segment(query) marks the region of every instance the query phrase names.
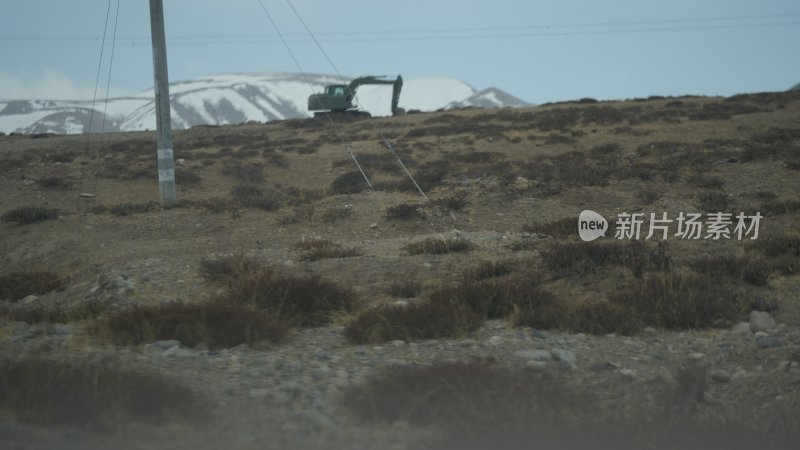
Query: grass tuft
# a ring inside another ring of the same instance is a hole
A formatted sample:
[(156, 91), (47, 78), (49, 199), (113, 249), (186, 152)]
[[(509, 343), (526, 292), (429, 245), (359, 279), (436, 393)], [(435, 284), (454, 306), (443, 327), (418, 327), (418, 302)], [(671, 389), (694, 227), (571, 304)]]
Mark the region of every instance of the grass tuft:
[(414, 242), (407, 244), (404, 248), (410, 255), (429, 254), (441, 254), (463, 252), (470, 251), (474, 245), (468, 240), (461, 237), (450, 237), (446, 238), (441, 237), (437, 238), (428, 238), (421, 241)]
[(59, 209), (50, 208), (39, 206), (22, 206), (6, 212), (0, 217), (3, 222), (15, 222), (21, 225), (35, 223), (53, 219), (57, 219), (60, 213)]
[(0, 358), (0, 407), (5, 415), (23, 422), (46, 427), (73, 427), (110, 432), (124, 423), (132, 421), (156, 425), (175, 419), (203, 418), (205, 410), (202, 402), (189, 388), (173, 380), (139, 370), (126, 369), (114, 364), (82, 359), (65, 360), (36, 357)]
[(112, 342), (121, 345), (137, 345), (158, 340), (178, 340), (184, 345), (191, 347), (203, 342), (211, 348), (226, 348), (244, 344), (252, 345), (264, 341), (275, 343), (281, 342), (289, 330), (289, 324), (269, 313), (229, 302), (214, 301), (198, 303), (177, 303), (158, 305), (147, 305), (116, 313), (108, 318), (97, 332), (107, 329)]
[(422, 339), (453, 338), (462, 336), (466, 333), (475, 329), (481, 324), (482, 320), (477, 314), (454, 303), (447, 304), (440, 302), (417, 302), (406, 306), (392, 306), (375, 308), (364, 311), (348, 324), (345, 330), (345, 336), (351, 341), (357, 344), (380, 343), (395, 340), (413, 341)]
[(4, 300), (12, 302), (16, 302), (29, 295), (42, 295), (52, 291), (63, 287), (67, 280), (58, 273), (50, 272), (13, 272), (6, 275), (0, 276), (0, 300)]

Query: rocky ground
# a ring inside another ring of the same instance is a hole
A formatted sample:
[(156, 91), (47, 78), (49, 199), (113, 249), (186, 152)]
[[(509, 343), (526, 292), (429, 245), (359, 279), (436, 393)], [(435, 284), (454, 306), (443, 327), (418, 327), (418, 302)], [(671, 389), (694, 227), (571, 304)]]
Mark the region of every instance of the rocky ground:
[[(82, 137), (0, 136), (0, 213), (25, 204), (60, 208), (57, 219), (31, 224), (0, 223), (0, 277), (13, 272), (46, 270), (65, 275), (67, 283), (56, 291), (3, 300), (0, 333), (0, 357), (106, 361), (159, 374), (191, 387), (210, 413), (197, 421), (167, 420), (154, 426), (124, 422), (110, 432), (30, 424), (0, 406), (0, 438), (7, 448), (137, 448), (432, 449), (442, 429), (403, 422), (362, 421), (343, 405), (348, 393), (394, 366), (427, 366), (435, 362), (476, 361), (523, 371), (567, 389), (578, 387), (599, 397), (613, 418), (665, 401), (658, 393), (689, 397), (699, 405), (692, 415), (746, 426), (769, 433), (797, 432), (800, 419), (800, 284), (795, 253), (768, 256), (752, 242), (669, 239), (665, 246), (674, 265), (686, 269), (699, 256), (732, 255), (743, 258), (746, 267), (770, 267), (757, 284), (716, 272), (708, 275), (720, 286), (746, 293), (755, 303), (734, 320), (699, 329), (644, 328), (628, 336), (516, 327), (508, 320), (488, 320), (476, 331), (457, 339), (398, 340), (374, 344), (353, 344), (342, 334), (349, 316), (320, 327), (294, 328), (284, 343), (214, 349), (166, 339), (135, 346), (115, 346), (92, 331), (96, 317), (58, 323), (14, 320), (14, 309), (103, 306), (101, 317), (142, 305), (199, 302), (219, 294), (221, 287), (203, 278), (199, 268), (203, 259), (242, 253), (295, 274), (314, 274), (348, 287), (368, 307), (424, 301), (432, 291), (460, 280), (480, 262), (504, 260), (542, 275), (544, 287), (565, 303), (604, 299), (649, 277), (621, 265), (555, 270), (543, 263), (543, 254), (559, 242), (577, 242), (577, 237), (537, 231), (529, 225), (576, 217), (585, 208), (611, 215), (621, 212), (677, 212), (721, 207), (733, 211), (769, 210), (762, 225), (764, 236), (794, 236), (798, 217), (796, 156), (800, 99), (797, 94), (765, 94), (736, 99), (691, 98), (557, 105), (520, 110), (468, 110), (343, 124), (357, 154), (379, 155), (378, 130), (388, 133), (432, 200), (423, 200), (414, 190), (394, 189), (403, 176), (376, 155), (367, 168), (377, 182), (376, 191), (333, 192), (333, 182), (353, 169), (332, 133), (312, 121), (197, 128), (175, 134), (179, 167), (195, 173), (202, 181), (179, 184), (180, 208), (164, 210), (147, 203), (156, 199), (151, 134), (129, 133), (109, 136), (101, 159), (84, 161)], [(405, 246), (422, 238), (463, 237), (473, 245), (468, 253), (410, 255)], [(296, 243), (319, 237), (359, 250), (354, 257), (307, 260)], [(233, 193), (243, 177), (276, 197), (269, 209), (247, 203)], [(391, 296), (389, 286), (403, 280), (417, 281), (421, 290), (407, 300)], [(421, 207), (410, 219), (387, 217), (387, 208), (410, 203)], [(444, 207), (452, 198), (464, 198), (466, 206)], [(693, 368), (691, 379), (680, 379), (685, 368)], [(255, 165), (263, 179), (246, 172)], [(15, 392), (14, 386), (3, 385), (4, 395)], [(726, 449), (744, 445), (720, 441)]]

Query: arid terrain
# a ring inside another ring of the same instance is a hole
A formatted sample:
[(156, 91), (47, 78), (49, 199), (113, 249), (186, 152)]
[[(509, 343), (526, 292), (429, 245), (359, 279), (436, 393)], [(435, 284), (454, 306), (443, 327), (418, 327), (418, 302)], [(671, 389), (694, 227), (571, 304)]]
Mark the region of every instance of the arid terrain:
[[(800, 91), (719, 97), (678, 97), (599, 102), (590, 99), (518, 109), (469, 109), (352, 121), (314, 119), (195, 128), (174, 133), (178, 205), (160, 208), (154, 132), (66, 136), (0, 135), (0, 439), (14, 448), (466, 449), (471, 448), (796, 448), (800, 432)], [(730, 213), (726, 236), (704, 227), (697, 240), (680, 236), (677, 217), (697, 212), (705, 226), (718, 213)], [(578, 237), (578, 216), (584, 209), (599, 212), (611, 225), (605, 237), (586, 243)], [(623, 214), (644, 214), (639, 239), (621, 235)], [(649, 238), (650, 213), (671, 219), (665, 240), (658, 230)], [(757, 229), (736, 230), (738, 214), (761, 217)], [(423, 197), (384, 143), (387, 138), (427, 197)], [(347, 142), (373, 186), (366, 183), (343, 142)]]

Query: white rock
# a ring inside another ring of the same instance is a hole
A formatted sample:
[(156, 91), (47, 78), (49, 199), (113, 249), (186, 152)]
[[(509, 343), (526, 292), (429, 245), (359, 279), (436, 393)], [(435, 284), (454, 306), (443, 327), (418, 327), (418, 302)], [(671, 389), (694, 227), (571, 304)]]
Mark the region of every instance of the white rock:
[(576, 363), (576, 357), (571, 351), (559, 348), (555, 348), (550, 350), (551, 355), (558, 361), (567, 363), (570, 366), (574, 367)]
[(530, 360), (526, 362), (526, 368), (533, 371), (537, 372), (541, 372), (546, 370), (547, 366), (547, 362), (543, 361), (534, 360)]
[(534, 361), (549, 361), (553, 358), (549, 351), (536, 349), (530, 349), (528, 350), (521, 350), (514, 352), (514, 356)]
[(765, 331), (774, 329), (776, 327), (776, 323), (773, 317), (769, 313), (760, 311), (752, 311), (750, 315), (750, 321), (749, 323), (751, 332)]
[(710, 375), (711, 379), (717, 382), (721, 383), (725, 383), (729, 382), (732, 378), (728, 373), (722, 370), (715, 370), (717, 371), (713, 371)]
[(690, 358), (694, 360), (700, 360), (705, 358), (705, 354), (700, 352), (694, 352), (690, 354)]
[(495, 335), (488, 339), (486, 343), (491, 346), (498, 346), (502, 344), (503, 340), (503, 338), (499, 336)]
[(631, 379), (632, 380), (636, 378), (636, 372), (631, 369), (625, 368), (621, 369), (620, 369), (619, 373), (624, 377), (627, 379)]
[(734, 334), (738, 335), (742, 335), (747, 334), (748, 336), (751, 332), (749, 323), (745, 322), (741, 322), (733, 326), (731, 332)]
[(405, 341), (401, 340), (395, 340), (391, 342), (391, 345), (396, 346), (403, 346), (407, 343)]
[(34, 295), (29, 295), (19, 300), (20, 305), (21, 304), (31, 304), (37, 302), (39, 299), (39, 297)]

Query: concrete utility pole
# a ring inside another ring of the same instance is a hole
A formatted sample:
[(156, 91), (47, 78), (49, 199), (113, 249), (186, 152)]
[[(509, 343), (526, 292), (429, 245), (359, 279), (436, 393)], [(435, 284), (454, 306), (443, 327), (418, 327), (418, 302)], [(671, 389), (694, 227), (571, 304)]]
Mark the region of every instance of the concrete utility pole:
[(160, 202), (162, 206), (170, 206), (176, 204), (176, 194), (173, 155), (169, 88), (165, 35), (165, 31), (162, 0), (150, 0), (152, 51), (154, 63), (155, 97), (157, 132), (158, 175), (159, 180)]

